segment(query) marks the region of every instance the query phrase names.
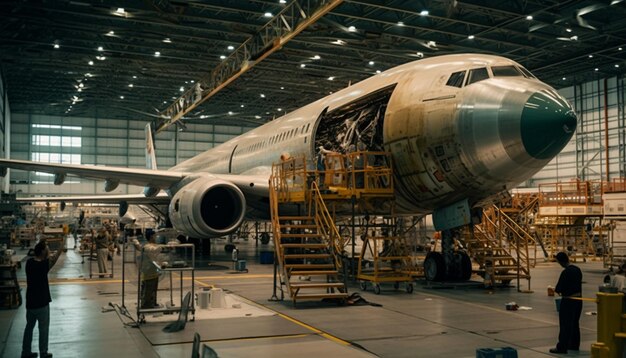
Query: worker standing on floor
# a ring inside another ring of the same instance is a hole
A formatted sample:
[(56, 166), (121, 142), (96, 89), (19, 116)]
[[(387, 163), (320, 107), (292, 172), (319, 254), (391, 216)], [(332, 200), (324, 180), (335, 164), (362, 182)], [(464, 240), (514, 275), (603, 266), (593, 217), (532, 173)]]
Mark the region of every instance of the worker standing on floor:
[(99, 272), (101, 274), (106, 274), (107, 270), (106, 266), (111, 239), (109, 234), (107, 231), (105, 226), (102, 226), (99, 231), (95, 239), (96, 248), (97, 252), (97, 257)]
[(576, 298), (582, 297), (582, 272), (578, 267), (570, 263), (567, 254), (563, 252), (559, 252), (556, 256), (557, 261), (564, 269), (561, 273), (557, 284), (555, 288), (555, 292), (562, 296), (559, 312), (559, 321), (560, 331), (556, 348), (549, 349), (551, 353), (567, 354), (568, 350), (578, 351), (580, 344), (580, 334), (579, 321), (582, 310), (582, 301)]
[(157, 298), (157, 294), (159, 278), (159, 274), (158, 269), (155, 263), (160, 263), (159, 257), (162, 245), (156, 244), (156, 235), (152, 232), (146, 234), (147, 242), (142, 247), (137, 239), (133, 240), (133, 244), (137, 250), (141, 252), (144, 257), (139, 261), (142, 263), (140, 269), (140, 296), (141, 302), (140, 307), (143, 309), (148, 309), (158, 307)]
[(24, 331), (21, 358), (32, 358), (37, 357), (37, 353), (32, 353), (31, 348), (34, 326), (38, 322), (39, 336), (39, 350), (41, 358), (48, 358), (53, 356), (48, 351), (48, 343), (50, 314), (49, 303), (52, 302), (49, 288), (48, 277), (48, 272), (58, 259), (62, 250), (56, 250), (55, 254), (51, 256), (47, 245), (45, 241), (39, 241), (34, 248), (35, 257), (28, 260), (25, 267), (27, 281), (26, 302), (26, 315), (27, 323)]

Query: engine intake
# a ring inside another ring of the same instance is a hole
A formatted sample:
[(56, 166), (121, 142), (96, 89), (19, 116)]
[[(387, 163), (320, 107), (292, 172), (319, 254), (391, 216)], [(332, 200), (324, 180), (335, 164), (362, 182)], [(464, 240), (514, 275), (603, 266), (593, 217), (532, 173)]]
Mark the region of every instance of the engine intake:
[(211, 180), (203, 179), (197, 179), (179, 190), (172, 198), (169, 208), (169, 216), (174, 228), (184, 234), (196, 238), (206, 238), (222, 236), (234, 232), (241, 224), (245, 215), (246, 203), (244, 195), (238, 187), (227, 181), (216, 179)]

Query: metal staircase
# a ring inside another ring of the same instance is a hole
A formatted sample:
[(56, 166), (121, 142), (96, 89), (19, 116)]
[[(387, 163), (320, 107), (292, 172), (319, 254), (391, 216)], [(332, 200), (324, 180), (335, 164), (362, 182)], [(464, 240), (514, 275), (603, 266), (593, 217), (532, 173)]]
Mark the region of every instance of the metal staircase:
[(535, 238), (531, 235), (506, 213), (493, 204), (483, 212), (483, 219), (481, 224), (477, 225), (465, 235), (465, 242), (470, 255), (480, 266), (479, 273), (494, 283), (508, 284), (513, 280), (527, 280), (530, 288), (530, 269), (534, 264), (529, 252), (529, 245), (535, 245)]
[[(309, 190), (303, 190), (308, 182), (304, 159), (294, 158), (274, 166), (270, 182), (270, 202), (273, 233), (281, 287), (285, 288), (295, 305), (297, 301), (308, 300), (331, 299), (342, 301), (348, 297), (346, 285), (342, 279), (341, 246), (340, 237), (332, 216), (325, 205), (316, 183), (312, 182)], [(280, 203), (300, 203), (306, 206), (307, 215), (280, 215)]]

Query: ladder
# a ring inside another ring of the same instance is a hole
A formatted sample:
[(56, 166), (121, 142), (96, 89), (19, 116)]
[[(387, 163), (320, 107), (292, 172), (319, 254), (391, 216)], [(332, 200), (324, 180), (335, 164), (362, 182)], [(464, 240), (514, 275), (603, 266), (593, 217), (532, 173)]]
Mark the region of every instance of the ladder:
[[(343, 301), (348, 298), (346, 283), (340, 278), (346, 276), (339, 273), (342, 268), (340, 235), (334, 224), (333, 218), (325, 204), (316, 183), (312, 182), (309, 190), (304, 191), (305, 195), (290, 195), (290, 187), (307, 185), (307, 177), (305, 160), (300, 161), (296, 158), (274, 166), (270, 182), (270, 206), (274, 243), (280, 276), (281, 290), (284, 285), (294, 304), (299, 301), (329, 299)], [(302, 202), (308, 209), (307, 215), (280, 215), (280, 203)], [(291, 194), (301, 192), (296, 190)]]

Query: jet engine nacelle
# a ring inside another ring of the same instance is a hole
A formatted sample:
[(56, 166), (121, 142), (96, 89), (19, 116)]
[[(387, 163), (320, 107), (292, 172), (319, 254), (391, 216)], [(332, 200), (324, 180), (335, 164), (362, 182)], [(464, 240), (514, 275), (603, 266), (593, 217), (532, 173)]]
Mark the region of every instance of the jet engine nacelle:
[(196, 238), (218, 237), (232, 233), (240, 226), (244, 218), (246, 203), (244, 195), (239, 188), (230, 182), (222, 180), (201, 178), (194, 181), (180, 189), (173, 197), (169, 206), (169, 217), (174, 228), (185, 235)]

